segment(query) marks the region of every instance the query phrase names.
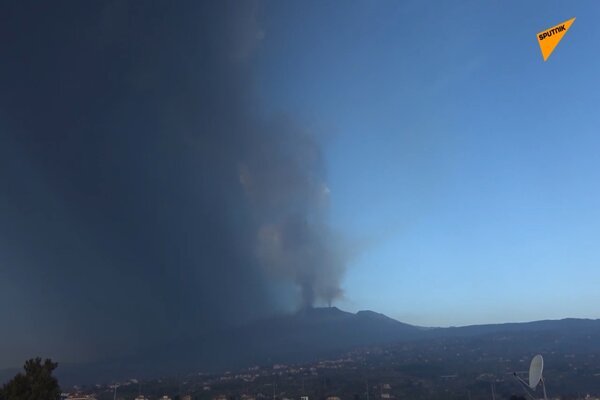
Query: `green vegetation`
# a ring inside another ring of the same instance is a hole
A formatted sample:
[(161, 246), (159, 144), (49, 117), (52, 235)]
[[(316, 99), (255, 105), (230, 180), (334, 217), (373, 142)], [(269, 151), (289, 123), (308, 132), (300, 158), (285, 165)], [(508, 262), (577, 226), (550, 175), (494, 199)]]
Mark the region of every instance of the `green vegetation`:
[(40, 357), (28, 360), (24, 364), (24, 374), (20, 372), (0, 389), (0, 400), (59, 400), (61, 392), (56, 378), (52, 376), (52, 372), (57, 368), (58, 364), (53, 362), (47, 358), (43, 363)]

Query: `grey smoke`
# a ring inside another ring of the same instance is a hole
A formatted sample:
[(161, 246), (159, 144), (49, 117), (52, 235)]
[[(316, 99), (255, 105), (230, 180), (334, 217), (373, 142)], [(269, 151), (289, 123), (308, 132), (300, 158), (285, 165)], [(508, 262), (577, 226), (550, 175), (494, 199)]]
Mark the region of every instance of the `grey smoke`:
[[(291, 117), (264, 116), (253, 89), (253, 63), (266, 33), (260, 28), (261, 5), (249, 2), (66, 2), (49, 5), (6, 1), (0, 10), (4, 18), (0, 33), (7, 40), (0, 65), (0, 185), (0, 318), (13, 322), (0, 346), (8, 364), (20, 363), (20, 357), (38, 352), (65, 359), (95, 358), (109, 351), (123, 351), (176, 339), (181, 334), (267, 315), (275, 311), (331, 302), (341, 295), (340, 280), (344, 271), (344, 254), (339, 239), (328, 224), (329, 191), (319, 139)], [(297, 296), (281, 296), (272, 288), (282, 286), (297, 291)]]
[(330, 303), (341, 294), (340, 281), (343, 270), (343, 259), (340, 245), (326, 222), (329, 199), (329, 190), (324, 181), (324, 168), (320, 147), (312, 135), (288, 121), (277, 120), (268, 126), (262, 126), (252, 138), (240, 168), (240, 180), (256, 221), (257, 256), (260, 264), (269, 276), (294, 281), (301, 291), (302, 304), (309, 307), (319, 300)]

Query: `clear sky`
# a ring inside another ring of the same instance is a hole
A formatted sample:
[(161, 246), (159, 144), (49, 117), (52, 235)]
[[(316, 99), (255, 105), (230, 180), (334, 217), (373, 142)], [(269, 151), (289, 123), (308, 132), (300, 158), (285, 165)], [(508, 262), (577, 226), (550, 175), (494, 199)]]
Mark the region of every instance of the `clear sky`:
[[(324, 134), (331, 200), (331, 218), (336, 229), (346, 233), (358, 250), (343, 281), (345, 297), (338, 305), (349, 310), (372, 309), (410, 323), (439, 326), (570, 317), (600, 317), (600, 248), (597, 237), (600, 230), (600, 83), (599, 77), (600, 5), (595, 1), (481, 1), (447, 2), (398, 1), (356, 2), (275, 2), (265, 7), (265, 35), (259, 51), (259, 90), (269, 112), (293, 113)], [(578, 18), (548, 61), (543, 63), (535, 33), (573, 17)]]

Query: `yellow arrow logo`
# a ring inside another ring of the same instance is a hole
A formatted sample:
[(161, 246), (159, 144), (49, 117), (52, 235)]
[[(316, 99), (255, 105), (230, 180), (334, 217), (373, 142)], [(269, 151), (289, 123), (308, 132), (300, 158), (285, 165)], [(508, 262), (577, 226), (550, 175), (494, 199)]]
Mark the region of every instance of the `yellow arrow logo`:
[(575, 18), (566, 21), (541, 32), (537, 33), (537, 37), (544, 61), (546, 61), (552, 53), (565, 34), (569, 29), (573, 22), (574, 22)]

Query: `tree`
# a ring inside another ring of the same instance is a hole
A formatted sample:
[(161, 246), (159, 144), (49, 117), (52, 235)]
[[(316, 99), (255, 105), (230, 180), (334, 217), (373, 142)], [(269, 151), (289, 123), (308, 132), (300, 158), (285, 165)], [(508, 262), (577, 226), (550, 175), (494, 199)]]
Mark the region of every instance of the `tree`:
[(0, 400), (60, 400), (60, 390), (57, 379), (51, 375), (53, 371), (59, 364), (53, 363), (50, 359), (46, 359), (43, 364), (41, 358), (26, 360), (24, 367), (25, 374), (19, 373), (10, 381), (4, 385), (0, 391)]

